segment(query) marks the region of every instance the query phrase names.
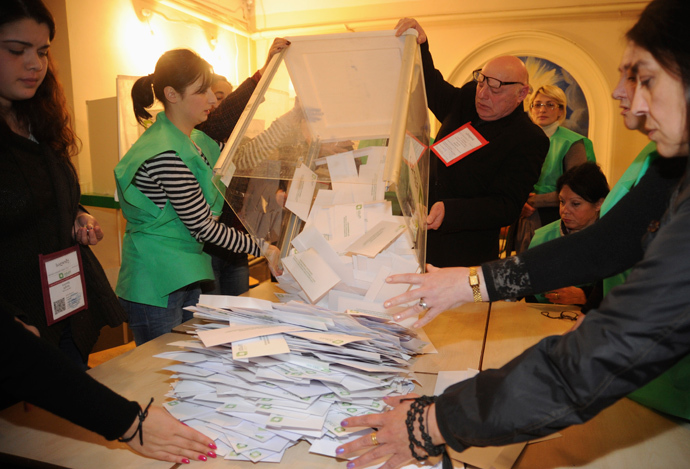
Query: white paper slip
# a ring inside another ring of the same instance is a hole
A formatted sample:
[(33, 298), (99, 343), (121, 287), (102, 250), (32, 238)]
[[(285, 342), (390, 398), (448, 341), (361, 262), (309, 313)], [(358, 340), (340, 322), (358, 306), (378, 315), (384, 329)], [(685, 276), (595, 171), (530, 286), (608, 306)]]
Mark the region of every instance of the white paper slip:
[(342, 262), (339, 255), (315, 228), (311, 227), (304, 229), (298, 236), (293, 239), (292, 244), (298, 251), (303, 252), (311, 248), (315, 250), (318, 254), (335, 272), (341, 280), (350, 283), (354, 281), (352, 270), (352, 266)]
[(311, 248), (303, 252), (292, 255), (283, 259), (283, 265), (302, 288), (312, 303), (316, 303), (332, 288), (341, 280), (337, 273), (328, 265), (315, 249)]
[(213, 308), (230, 309), (234, 308), (263, 310), (272, 310), (272, 302), (256, 298), (226, 295), (209, 295), (201, 294), (198, 303), (201, 306), (205, 306)]
[(162, 405), (169, 413), (179, 420), (188, 420), (206, 414), (215, 412), (214, 407), (209, 407), (188, 403), (190, 402), (184, 402), (177, 400), (165, 402)]
[(330, 208), (331, 223), (332, 231), (332, 239), (335, 241), (347, 238), (357, 239), (365, 233), (365, 222), (363, 212), (364, 205), (360, 203), (355, 204), (348, 204), (336, 205)]
[(396, 222), (388, 221), (381, 221), (375, 226), (349, 246), (347, 250), (354, 254), (358, 254), (373, 258), (396, 239), (405, 229), (405, 225)]
[(314, 341), (336, 346), (342, 346), (352, 342), (369, 340), (370, 338), (338, 333), (330, 333), (310, 332), (307, 331), (303, 332), (292, 332), (288, 334)]
[(282, 333), (285, 332), (305, 330), (303, 328), (295, 326), (285, 325), (268, 326), (264, 325), (242, 325), (238, 326), (232, 326), (219, 329), (204, 331), (200, 331), (198, 334), (204, 345), (208, 347), (216, 345), (226, 344), (237, 341), (262, 336)]
[(307, 221), (314, 196), (317, 179), (317, 175), (306, 166), (303, 163), (295, 172), (288, 194), (285, 207), (296, 215), (302, 220)]
[(289, 347), (282, 334), (273, 334), (250, 339), (236, 341), (232, 342), (232, 351), (233, 359), (245, 359), (250, 358), (290, 352)]

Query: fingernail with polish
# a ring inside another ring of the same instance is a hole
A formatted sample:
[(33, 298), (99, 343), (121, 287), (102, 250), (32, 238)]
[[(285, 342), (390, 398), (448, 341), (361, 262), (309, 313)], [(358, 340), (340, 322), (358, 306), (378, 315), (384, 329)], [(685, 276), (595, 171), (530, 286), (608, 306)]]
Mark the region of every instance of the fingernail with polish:
[(336, 454), (342, 454), (344, 452), (344, 448), (342, 447), (338, 447), (336, 450)]
[(401, 316), (399, 315), (395, 315), (394, 318), (396, 321), (401, 319)]
[(201, 455), (197, 458), (202, 461), (207, 461), (207, 457), (203, 455)]
[(207, 455), (212, 458), (216, 458), (216, 456), (217, 456), (215, 452), (211, 451), (210, 451), (206, 453), (208, 454)]
[(348, 426), (348, 422), (345, 420), (341, 422), (341, 426), (346, 427)]
[(210, 443), (208, 446), (212, 449), (217, 449), (217, 447), (214, 443)]
[(190, 464), (190, 460), (186, 458), (184, 458), (183, 460), (182, 458), (182, 463), (186, 464)]
[(353, 462), (348, 462), (347, 464), (347, 468), (350, 469), (354, 468), (355, 467), (355, 463)]

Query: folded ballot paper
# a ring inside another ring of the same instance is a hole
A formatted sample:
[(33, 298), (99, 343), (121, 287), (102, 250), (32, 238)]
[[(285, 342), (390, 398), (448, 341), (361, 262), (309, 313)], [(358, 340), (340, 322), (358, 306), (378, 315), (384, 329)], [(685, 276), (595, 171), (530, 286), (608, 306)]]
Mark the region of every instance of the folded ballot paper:
[(309, 441), (313, 452), (334, 457), (337, 446), (372, 430), (343, 428), (339, 423), (347, 417), (383, 411), (385, 396), (402, 395), (412, 391), (414, 377), (409, 368), (410, 359), (427, 345), (414, 331), (381, 316), (362, 314), (352, 315), (301, 302), (275, 303), (240, 297), (202, 295), (198, 305), (190, 308), (201, 321), (191, 333), (194, 338), (171, 343), (181, 349), (156, 356), (180, 362), (165, 368), (175, 379), (164, 407), (175, 417), (213, 439), (218, 447), (217, 453), (230, 460), (280, 462), (286, 449), (301, 440)]
[(286, 208), (305, 222), (302, 232), (292, 239), (289, 254), (283, 258), (284, 274), (276, 279), (284, 290), (300, 297), (306, 302), (338, 311), (355, 310), (379, 311), (382, 301), (405, 291), (409, 286), (385, 284), (385, 278), (392, 274), (420, 272), (419, 257), (411, 242), (412, 236), (403, 217), (393, 215), (391, 202), (385, 199), (383, 176), (387, 147), (368, 147), (363, 149), (333, 155), (318, 159), (316, 166), (327, 167), (330, 178), (330, 189), (316, 190), (317, 175), (303, 164), (296, 170), (287, 197)]

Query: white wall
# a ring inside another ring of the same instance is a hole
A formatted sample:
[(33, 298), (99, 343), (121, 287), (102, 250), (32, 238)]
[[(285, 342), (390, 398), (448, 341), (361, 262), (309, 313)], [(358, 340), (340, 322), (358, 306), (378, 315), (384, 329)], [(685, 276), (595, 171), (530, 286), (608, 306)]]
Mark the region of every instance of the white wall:
[[(116, 96), (116, 75), (132, 75), (137, 76), (152, 73), (157, 60), (164, 51), (175, 48), (192, 48), (213, 65), (217, 73), (225, 75), (236, 85), (254, 71), (254, 65), (249, 58), (254, 56), (249, 39), (222, 29), (213, 27), (171, 11), (161, 10), (171, 21), (155, 11), (148, 19), (141, 15), (141, 3), (134, 0), (111, 0), (103, 1), (81, 0), (65, 0), (68, 27), (74, 104), (75, 129), (83, 143), (83, 149), (79, 157), (79, 174), (83, 192), (98, 192), (99, 184), (92, 176), (92, 165), (99, 165), (98, 155), (91, 154), (87, 118), (86, 102)], [(211, 46), (210, 38), (216, 38), (216, 47)]]

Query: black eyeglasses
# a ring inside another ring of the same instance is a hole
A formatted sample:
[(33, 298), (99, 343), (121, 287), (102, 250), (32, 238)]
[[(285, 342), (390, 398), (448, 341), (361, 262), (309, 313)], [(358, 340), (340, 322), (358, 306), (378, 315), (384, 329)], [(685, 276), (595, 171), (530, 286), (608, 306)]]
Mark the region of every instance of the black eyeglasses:
[(473, 78), (475, 82), (480, 83), (486, 83), (490, 88), (494, 89), (498, 89), (504, 85), (508, 85), (519, 84), (524, 86), (524, 84), (520, 82), (505, 82), (493, 77), (490, 77), (483, 74), (480, 69), (473, 71)]
[(550, 110), (554, 110), (555, 108), (559, 108), (560, 110), (563, 106), (561, 104), (557, 104), (552, 102), (549, 102), (545, 103), (532, 103), (529, 108), (535, 109), (533, 108), (540, 109), (546, 107)]
[(552, 316), (550, 311), (541, 311), (541, 314), (546, 317), (552, 319), (564, 319), (574, 321), (578, 319), (578, 313), (573, 311), (569, 311), (553, 312), (553, 314), (560, 314), (557, 316)]

